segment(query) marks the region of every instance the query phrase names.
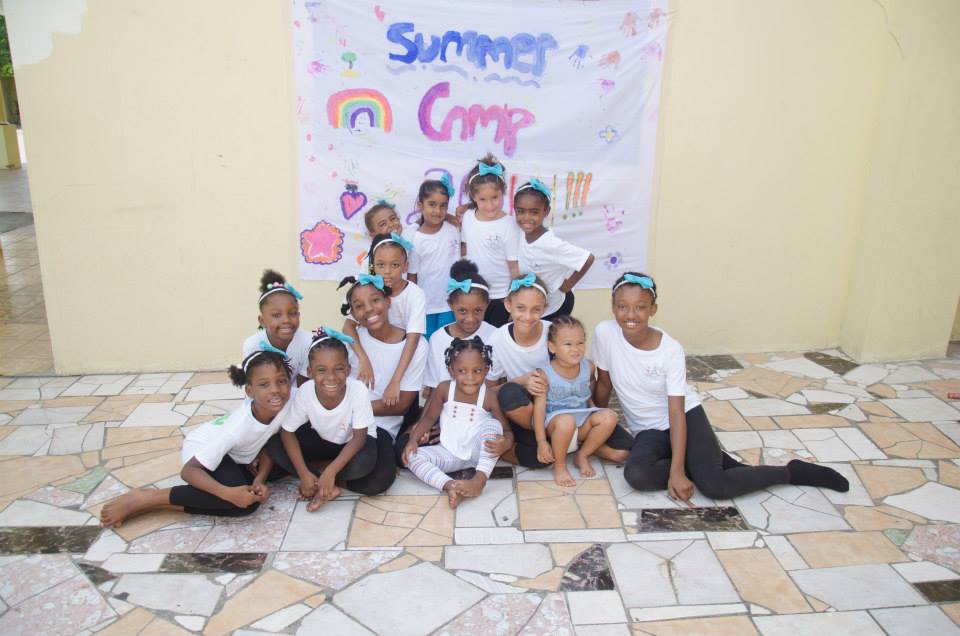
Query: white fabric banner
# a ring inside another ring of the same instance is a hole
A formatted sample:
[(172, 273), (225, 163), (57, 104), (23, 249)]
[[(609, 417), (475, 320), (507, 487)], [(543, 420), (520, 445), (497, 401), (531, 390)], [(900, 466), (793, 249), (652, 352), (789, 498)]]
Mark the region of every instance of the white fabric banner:
[(382, 198), (395, 204), (404, 224), (415, 223), (416, 194), (421, 181), (448, 173), (457, 187), (449, 210), (469, 197), (462, 189), (467, 173), (488, 150), (498, 157), (507, 169), (505, 211), (512, 213), (512, 193), (530, 177), (539, 177), (553, 191), (552, 212), (545, 224), (563, 238), (593, 252), (598, 260), (579, 287), (607, 287), (622, 271), (645, 269), (659, 93), (667, 23), (667, 0), (586, 2), (521, 0), (454, 3), (431, 0), (325, 0), (316, 2), (292, 1), (299, 152), (299, 275), (305, 279), (336, 279), (360, 271), (369, 244), (362, 213)]

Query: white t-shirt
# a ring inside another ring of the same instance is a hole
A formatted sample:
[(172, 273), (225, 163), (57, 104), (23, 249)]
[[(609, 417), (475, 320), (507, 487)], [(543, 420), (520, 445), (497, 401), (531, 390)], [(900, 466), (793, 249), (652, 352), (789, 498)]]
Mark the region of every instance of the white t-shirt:
[(437, 233), (429, 234), (419, 231), (413, 233), (414, 253), (419, 255), (419, 270), (417, 274), (417, 286), (423, 290), (426, 298), (426, 313), (431, 314), (449, 311), (447, 303), (447, 284), (451, 265), (460, 258), (460, 239), (457, 229), (451, 224), (445, 222)]
[(367, 429), (367, 434), (376, 437), (376, 428), (371, 403), (370, 392), (364, 384), (352, 378), (348, 378), (346, 384), (346, 392), (342, 401), (332, 409), (325, 408), (316, 396), (315, 380), (309, 380), (301, 386), (296, 396), (291, 399), (291, 407), (282, 423), (282, 428), (293, 433), (307, 420), (322, 439), (335, 444), (344, 444), (352, 438), (352, 429)]
[[(434, 331), (429, 340), (429, 353), (426, 372), (424, 376), (424, 386), (435, 387), (442, 381), (451, 379), (445, 363), (445, 352), (454, 338), (447, 331), (449, 326)], [(485, 344), (492, 346), (492, 339), (498, 328), (483, 321), (474, 335), (479, 335)], [(491, 370), (488, 374), (488, 379), (495, 379)]]
[[(375, 381), (375, 388), (369, 391), (369, 398), (371, 402), (382, 398), (383, 390), (387, 387), (400, 360), (406, 340), (395, 343), (385, 343), (371, 336), (365, 327), (358, 327), (359, 342), (370, 359)], [(411, 391), (419, 393), (423, 385), (423, 377), (426, 367), (428, 348), (426, 342), (421, 338), (409, 365), (400, 382), (400, 391)], [(403, 420), (403, 415), (393, 415), (391, 416), (374, 416), (376, 425), (388, 432), (395, 440)], [(351, 374), (355, 378), (360, 366), (353, 364)]]
[(583, 267), (590, 255), (590, 252), (559, 238), (554, 232), (548, 230), (532, 243), (527, 243), (524, 237), (519, 240), (519, 264), (521, 273), (534, 272), (546, 285), (549, 296), (544, 315), (549, 315), (560, 309), (566, 295), (559, 291), (560, 286), (574, 272)]
[(501, 299), (507, 295), (511, 278), (507, 261), (518, 261), (518, 244), (523, 238), (514, 218), (508, 215), (493, 221), (482, 221), (477, 218), (474, 210), (469, 210), (464, 213), (461, 225), (461, 240), (466, 246), (466, 257), (476, 264), (480, 273), (490, 285), (490, 299)]
[(490, 344), (493, 348), (493, 365), (488, 377), (496, 379), (503, 378), (512, 379), (518, 377), (538, 368), (543, 368), (549, 364), (549, 355), (547, 345), (549, 322), (541, 320), (541, 336), (534, 345), (527, 347), (519, 346), (511, 336), (509, 330), (513, 323), (509, 323), (497, 329), (491, 338)]
[(391, 303), (388, 314), (390, 323), (403, 329), (409, 333), (426, 334), (426, 297), (422, 289), (416, 283), (408, 282), (403, 291), (398, 295), (391, 297)]
[(238, 408), (229, 414), (205, 423), (189, 433), (183, 442), (181, 454), (182, 465), (186, 464), (191, 457), (196, 457), (199, 463), (212, 472), (219, 466), (224, 456), (229, 455), (237, 464), (249, 464), (254, 460), (269, 438), (277, 432), (291, 402), (268, 424), (261, 423), (252, 415), (252, 401), (247, 400)]
[[(308, 355), (312, 337), (308, 332), (302, 329), (297, 329), (293, 338), (286, 349), (290, 365), (294, 375), (290, 380), (295, 381), (297, 374), (308, 377)], [(266, 332), (263, 330), (259, 330), (244, 341), (242, 349), (242, 359), (259, 349), (261, 341), (269, 341)]]
[(698, 394), (686, 382), (685, 354), (681, 344), (661, 329), (661, 343), (655, 350), (647, 351), (636, 348), (626, 340), (619, 325), (612, 319), (597, 324), (592, 344), (591, 358), (597, 367), (608, 372), (624, 412), (628, 427), (635, 434), (644, 430), (669, 430), (668, 396), (685, 396), (685, 412), (701, 404)]

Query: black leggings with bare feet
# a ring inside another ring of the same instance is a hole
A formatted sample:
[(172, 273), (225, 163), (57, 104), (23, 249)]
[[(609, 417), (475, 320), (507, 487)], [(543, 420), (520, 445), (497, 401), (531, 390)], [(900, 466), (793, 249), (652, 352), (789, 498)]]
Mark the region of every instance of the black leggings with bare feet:
[[(169, 503), (175, 506), (182, 506), (186, 512), (193, 514), (202, 514), (218, 516), (238, 517), (249, 515), (258, 509), (260, 503), (256, 502), (245, 508), (241, 508), (230, 502), (220, 498), (213, 494), (189, 485), (181, 485), (170, 488)], [(249, 485), (253, 483), (254, 475), (244, 466), (236, 463), (228, 456), (224, 456), (218, 467), (213, 471), (204, 468), (216, 481), (225, 486), (230, 487)]]
[[(307, 464), (308, 469), (317, 476), (321, 471), (309, 463), (315, 460), (334, 460), (346, 445), (331, 442), (322, 438), (309, 423), (305, 423), (295, 433), (304, 460)], [(355, 481), (365, 477), (375, 470), (378, 452), (376, 438), (367, 435), (365, 444), (336, 476), (337, 480), (346, 482), (347, 488), (355, 491)], [(266, 446), (267, 452), (277, 466), (295, 477), (297, 472), (284, 447), (280, 435), (276, 435), (269, 440)]]
[[(722, 451), (716, 436), (702, 407), (698, 406), (686, 412), (687, 442), (685, 462), (686, 473), (702, 494), (713, 499), (729, 499), (779, 484), (787, 484), (819, 486), (841, 491), (848, 490), (848, 481), (831, 468), (794, 460), (787, 466), (748, 466), (737, 461)], [(635, 489), (645, 491), (667, 489), (672, 455), (669, 431), (646, 430), (637, 433), (624, 469), (624, 478)]]

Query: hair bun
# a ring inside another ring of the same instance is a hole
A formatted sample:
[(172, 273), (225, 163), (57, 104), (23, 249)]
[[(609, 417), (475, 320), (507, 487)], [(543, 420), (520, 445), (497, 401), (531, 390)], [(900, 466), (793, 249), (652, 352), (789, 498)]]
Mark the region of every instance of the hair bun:
[(265, 293), (267, 290), (269, 285), (276, 283), (280, 283), (282, 285), (286, 283), (285, 277), (277, 271), (270, 269), (265, 269), (261, 277), (259, 290), (261, 294)]
[(460, 259), (451, 265), (449, 274), (451, 278), (458, 281), (462, 281), (468, 278), (475, 279), (479, 274), (479, 268), (473, 261), (466, 259)]

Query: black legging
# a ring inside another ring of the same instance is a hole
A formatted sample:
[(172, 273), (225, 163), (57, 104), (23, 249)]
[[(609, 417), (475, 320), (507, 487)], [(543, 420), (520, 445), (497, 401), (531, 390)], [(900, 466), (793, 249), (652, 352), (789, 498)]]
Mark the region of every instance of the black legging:
[(571, 291), (566, 292), (565, 298), (561, 306), (554, 312), (549, 315), (541, 317), (543, 320), (550, 321), (557, 316), (566, 315), (571, 315), (574, 307), (575, 301), (574, 293)]
[[(213, 494), (190, 485), (172, 486), (170, 493), (170, 504), (176, 506), (182, 506), (186, 513), (233, 517), (247, 516), (257, 510), (260, 503), (256, 502), (245, 508), (241, 508), (230, 502), (220, 498)], [(221, 484), (228, 487), (247, 486), (253, 483), (254, 476), (246, 467), (237, 463), (226, 454), (213, 472), (204, 467), (205, 471)], [(268, 479), (274, 479), (278, 477), (278, 473), (275, 468)], [(275, 435), (272, 439), (279, 437)]]
[(376, 442), (376, 460), (374, 468), (368, 475), (348, 482), (346, 487), (355, 492), (370, 496), (383, 493), (392, 485), (396, 477), (397, 469), (397, 464), (394, 453), (394, 440), (386, 430), (378, 427)]
[[(295, 434), (308, 469), (315, 475), (319, 475), (320, 471), (309, 463), (314, 460), (334, 460), (346, 445), (329, 442), (322, 438), (308, 422), (302, 425)], [(354, 490), (351, 483), (372, 473), (377, 463), (377, 446), (375, 438), (367, 434), (364, 445), (336, 475), (337, 480), (345, 481), (348, 488)], [(298, 474), (282, 443), (281, 435), (276, 435), (267, 442), (266, 450), (278, 467), (292, 475)]]
[[(686, 412), (687, 438), (685, 469), (688, 476), (704, 496), (714, 499), (728, 499), (766, 488), (772, 485), (789, 483), (789, 472), (786, 466), (748, 466), (735, 460), (721, 450), (719, 443), (702, 406), (698, 406)], [(669, 431), (647, 430), (637, 433), (624, 469), (624, 478), (634, 489), (642, 491), (662, 490), (667, 488), (671, 464), (672, 453)]]

